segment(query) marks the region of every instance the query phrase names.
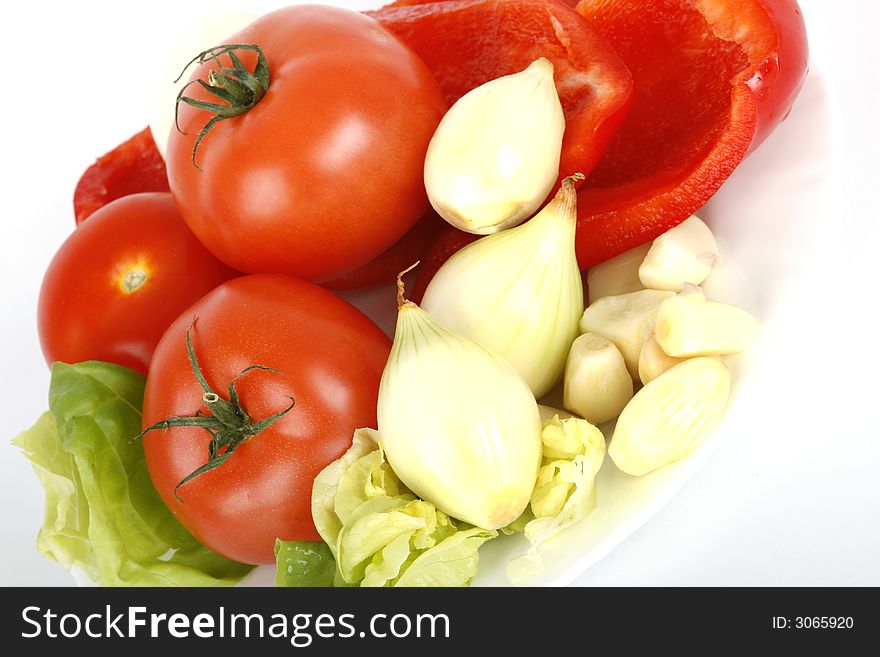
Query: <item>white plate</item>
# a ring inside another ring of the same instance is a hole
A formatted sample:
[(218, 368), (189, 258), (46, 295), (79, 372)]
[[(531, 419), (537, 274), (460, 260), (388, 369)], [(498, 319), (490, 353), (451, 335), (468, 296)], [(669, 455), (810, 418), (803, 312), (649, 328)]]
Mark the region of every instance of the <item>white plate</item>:
[[(815, 66), (789, 118), (757, 152), (747, 159), (701, 214), (716, 232), (725, 265), (715, 294), (750, 308), (763, 322), (762, 338), (748, 356), (733, 363), (734, 397), (724, 421), (708, 444), (689, 459), (637, 480), (622, 474), (608, 461), (599, 476), (599, 508), (588, 518), (545, 547), (545, 572), (533, 584), (569, 584), (647, 522), (668, 503), (708, 459), (712, 472), (723, 472), (737, 495), (748, 485), (748, 473), (731, 471), (753, 458), (785, 463), (783, 450), (792, 448), (792, 432), (810, 432), (808, 423), (789, 420), (803, 408), (820, 403), (807, 377), (783, 380), (785, 372), (793, 372), (805, 348), (804, 317), (811, 317), (814, 291), (828, 289), (814, 265), (833, 237), (829, 203), (832, 156), (830, 135), (831, 103), (824, 79)], [(31, 214), (11, 239), (23, 247), (12, 258), (4, 289), (7, 294), (12, 272), (22, 281), (7, 303), (32, 318), (37, 289), (47, 259), (72, 226), (67, 196), (87, 159), (142, 125), (146, 111), (110, 102), (106, 126), (83, 111), (76, 115), (90, 128), (70, 134), (68, 151), (46, 165), (46, 177), (61, 191), (49, 200), (37, 199), (38, 212), (22, 204)], [(14, 495), (23, 501), (4, 516), (4, 529), (16, 538), (2, 548), (2, 584), (63, 583), (63, 575), (59, 569), (37, 555), (31, 546), (39, 523), (42, 494), (23, 460), (5, 445), (0, 474), (6, 500)], [(24, 372), (24, 383), (7, 398), (14, 431), (27, 425), (44, 405), (47, 377), (39, 360), (32, 321), (17, 321), (4, 336), (20, 350), (3, 349), (4, 368)], [(510, 537), (488, 543), (483, 549), (476, 585), (504, 585), (506, 562), (525, 548), (522, 538)], [(687, 486), (688, 496), (711, 496), (722, 507), (728, 493), (704, 481)], [(389, 290), (374, 290), (349, 296), (369, 312), (385, 302)], [(94, 27), (92, 40), (105, 39), (108, 48), (122, 49), (126, 36), (99, 29)], [(34, 171), (41, 160), (27, 151), (27, 141), (16, 143), (28, 171)], [(711, 455), (721, 445), (733, 443), (739, 448), (727, 451), (731, 467)], [(272, 569), (260, 569), (248, 583), (270, 583)], [(138, 96), (138, 90), (120, 83), (119, 92), (132, 104)], [(36, 182), (24, 181), (22, 189), (34, 196), (47, 191)], [(168, 15), (184, 7), (158, 1), (155, 11)], [(125, 23), (127, 15), (107, 15), (108, 30)], [(637, 543), (639, 559), (651, 559), (651, 544)], [(393, 328), (393, 316), (376, 317), (385, 330)], [(155, 16), (144, 20), (156, 28), (163, 21)], [(369, 2), (339, 2), (348, 6), (365, 7)], [(135, 118), (123, 121), (118, 116), (126, 110)], [(222, 9), (236, 9), (241, 3), (227, 2)], [(262, 2), (257, 10), (284, 3)], [(55, 114), (47, 112), (38, 115), (46, 122)], [(191, 8), (183, 22), (199, 13)], [(782, 482), (792, 474), (779, 470)]]
[[(528, 582), (532, 585), (567, 585), (646, 523), (667, 504), (704, 464), (721, 441), (736, 439), (745, 429), (754, 440), (754, 400), (761, 398), (758, 391), (776, 388), (780, 377), (772, 356), (790, 336), (788, 323), (805, 316), (796, 292), (809, 280), (827, 223), (831, 175), (830, 109), (826, 86), (820, 73), (812, 71), (789, 118), (761, 149), (747, 159), (700, 214), (715, 231), (723, 261), (705, 286), (709, 297), (744, 306), (761, 319), (763, 329), (757, 344), (745, 354), (728, 360), (733, 380), (731, 404), (721, 425), (703, 447), (686, 459), (640, 478), (623, 474), (607, 458), (597, 478), (599, 507), (587, 518), (542, 548), (545, 572)], [(520, 535), (495, 539), (480, 548), (480, 571), (472, 584), (479, 586), (507, 586), (506, 563), (525, 552), (528, 544)], [(378, 322), (391, 335), (395, 317), (387, 311), (395, 292), (389, 287), (343, 295)], [(271, 568), (253, 574), (247, 583), (269, 584), (273, 575)], [(785, 244), (785, 249), (768, 248), (768, 244)]]

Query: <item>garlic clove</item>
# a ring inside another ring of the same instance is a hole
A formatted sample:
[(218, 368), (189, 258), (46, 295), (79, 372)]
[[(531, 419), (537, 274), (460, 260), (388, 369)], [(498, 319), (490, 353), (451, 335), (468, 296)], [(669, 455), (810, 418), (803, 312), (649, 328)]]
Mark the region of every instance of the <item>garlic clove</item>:
[[(639, 359), (639, 379), (644, 384), (648, 383), (667, 370), (681, 362), (687, 360), (687, 357), (676, 357), (670, 356), (664, 352), (657, 342), (653, 334), (653, 329), (643, 344)], [(712, 355), (708, 357), (721, 361), (721, 356)]]
[(557, 180), (565, 121), (553, 78), (553, 63), (541, 57), (521, 72), (490, 81), (468, 92), (453, 105), (441, 121), (429, 145), (425, 162), (424, 177), (429, 200), (437, 212), (452, 225), (467, 232), (486, 235), (519, 224), (535, 212), (550, 192)]
[(729, 397), (730, 376), (726, 367), (718, 360), (710, 358), (693, 358), (678, 364), (664, 372), (644, 386), (624, 409), (617, 421), (608, 452), (615, 465), (622, 471), (630, 475), (641, 476), (685, 457), (701, 446), (720, 422)]
[(591, 332), (607, 338), (620, 350), (630, 375), (635, 380), (638, 376), (638, 362), (643, 342), (648, 334), (658, 308), (663, 301), (674, 296), (675, 292), (658, 290), (643, 290), (626, 294), (605, 297), (590, 305), (584, 312), (580, 322), (580, 332)]
[(654, 337), (652, 332), (650, 336), (646, 338), (639, 356), (639, 379), (643, 384), (647, 384), (661, 374), (675, 365), (687, 359), (685, 358), (678, 358), (670, 356), (662, 350)]
[(639, 276), (639, 268), (651, 247), (650, 243), (634, 248), (589, 269), (587, 273), (588, 301), (590, 305), (600, 298), (638, 291), (645, 287), (641, 282)]
[(592, 333), (587, 333), (578, 337), (573, 344), (567, 360), (564, 381), (564, 404), (565, 408), (579, 415), (592, 424), (599, 424), (615, 419), (633, 396), (633, 382), (620, 351), (610, 340)]
[(736, 306), (705, 299), (701, 294), (683, 294), (665, 300), (658, 309), (654, 326), (654, 335), (658, 344), (666, 354), (676, 357), (688, 357), (704, 355), (718, 355), (738, 353), (748, 348), (757, 336), (759, 325), (756, 319), (746, 311)]
[(718, 247), (713, 234), (706, 224), (694, 215), (679, 225), (664, 233), (654, 240), (638, 270), (639, 279), (646, 288), (679, 291), (684, 283), (700, 284), (710, 275), (714, 266), (718, 259)]

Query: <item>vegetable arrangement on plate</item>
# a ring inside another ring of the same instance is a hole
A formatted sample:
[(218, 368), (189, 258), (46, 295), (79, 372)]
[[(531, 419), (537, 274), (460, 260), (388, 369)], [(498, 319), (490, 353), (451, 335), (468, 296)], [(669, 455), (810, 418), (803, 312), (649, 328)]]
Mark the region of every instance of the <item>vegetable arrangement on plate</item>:
[[(807, 70), (803, 21), (794, 0), (580, 0), (451, 0), (400, 2), (364, 14), (318, 5), (288, 7), (257, 18), (244, 14), (210, 19), (180, 45), (182, 77), (163, 97), (151, 126), (100, 159), (83, 174), (74, 196), (76, 228), (49, 265), (39, 299), (40, 340), (52, 371), (48, 412), (16, 439), (46, 489), (46, 519), (37, 541), (40, 552), (104, 585), (225, 585), (237, 583), (254, 564), (275, 564), (278, 586), (459, 586), (471, 583), (483, 543), (522, 533), (528, 546), (507, 565), (511, 582), (524, 583), (543, 569), (542, 545), (602, 505), (594, 483), (601, 467), (641, 477), (697, 451), (724, 416), (731, 384), (725, 360), (750, 347), (759, 325), (745, 310), (708, 298), (703, 289), (722, 253), (696, 212), (788, 112)], [(387, 284), (389, 310), (396, 282), (397, 320), (392, 342), (368, 316), (329, 291)], [(403, 278), (419, 260), (409, 291)]]

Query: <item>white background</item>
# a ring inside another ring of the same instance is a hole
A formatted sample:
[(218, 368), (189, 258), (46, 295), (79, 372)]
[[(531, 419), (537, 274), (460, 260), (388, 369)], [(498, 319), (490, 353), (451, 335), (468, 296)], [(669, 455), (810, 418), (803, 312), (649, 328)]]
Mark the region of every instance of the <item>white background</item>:
[[(877, 264), (880, 232), (874, 192), (880, 182), (877, 160), (878, 64), (875, 29), (880, 15), (873, 0), (802, 0), (811, 45), (813, 70), (822, 78), (813, 87), (828, 95), (833, 118), (833, 192), (824, 212), (823, 243), (811, 254), (810, 269), (791, 290), (790, 314), (778, 350), (766, 355), (770, 370), (750, 393), (745, 385), (735, 436), (727, 436), (705, 466), (659, 514), (576, 581), (582, 585), (739, 585), (880, 584), (880, 484), (880, 419), (878, 415)], [(16, 2), (4, 11), (6, 66), (0, 112), (3, 139), (0, 160), (0, 325), (3, 339), (0, 345), (0, 533), (0, 585), (69, 585), (73, 581), (61, 568), (37, 554), (33, 543), (42, 518), (42, 492), (27, 463), (8, 442), (45, 410), (48, 375), (35, 334), (36, 301), (42, 274), (55, 250), (73, 228), (72, 192), (79, 175), (97, 157), (146, 125), (156, 54), (168, 49), (179, 27), (195, 20), (201, 11), (259, 9), (265, 3), (214, 0), (210, 2)], [(786, 266), (786, 248), (797, 248), (797, 230), (787, 235), (772, 231), (774, 217), (768, 215), (768, 240), (760, 247), (778, 254), (780, 267)], [(829, 136), (785, 133), (785, 124), (761, 150)], [(748, 187), (735, 177), (721, 194), (748, 193)], [(762, 165), (751, 158), (743, 166), (742, 178)], [(763, 166), (785, 160), (778, 151), (765, 157)]]

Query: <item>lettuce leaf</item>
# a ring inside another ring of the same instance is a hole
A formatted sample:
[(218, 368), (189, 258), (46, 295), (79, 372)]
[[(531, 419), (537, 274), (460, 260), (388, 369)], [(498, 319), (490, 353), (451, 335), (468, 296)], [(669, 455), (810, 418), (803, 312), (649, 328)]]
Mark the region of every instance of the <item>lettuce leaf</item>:
[(301, 541), (285, 541), (278, 539), (275, 546), (276, 568), (275, 585), (279, 587), (333, 587), (335, 574), (335, 562), (328, 546), (320, 541), (313, 542)]
[(89, 515), (88, 504), (82, 491), (73, 457), (62, 449), (53, 415), (47, 411), (37, 421), (35, 425), (17, 437), (13, 442), (23, 450), (31, 461), (35, 472), (45, 489), (45, 515), (44, 526), (38, 531), (37, 546), (40, 552), (55, 559), (67, 570), (78, 567), (94, 578), (97, 574), (89, 569), (90, 548), (87, 535)]
[(92, 361), (73, 365), (57, 363), (53, 366), (49, 395), (50, 411), (13, 441), (32, 463), (46, 493), (44, 523), (37, 540), (38, 550), (67, 569), (80, 568), (94, 581), (105, 586), (212, 586), (236, 584), (252, 567), (223, 558), (200, 544), (172, 515), (154, 488), (148, 474), (142, 444), (129, 442), (141, 431), (141, 410), (145, 381), (141, 375), (121, 366)]
[(542, 544), (590, 514), (597, 505), (595, 478), (604, 460), (606, 448), (604, 438), (600, 430), (585, 420), (578, 418), (560, 419), (558, 415), (544, 421), (542, 433), (543, 459), (529, 507), (534, 517), (524, 525), (524, 535), (531, 545), (527, 553), (508, 564), (507, 577), (514, 583), (523, 583), (543, 570), (540, 548)]
[(328, 466), (317, 476), (313, 487), (312, 510), (317, 529), (335, 559), (337, 584), (365, 586), (466, 586), (477, 571), (479, 546), (498, 534), (456, 522), (429, 502), (419, 499), (406, 489), (391, 469), (378, 445), (378, 434), (372, 429), (359, 429), (354, 435), (352, 447), (338, 460)]
[(447, 537), (436, 546), (423, 552), (408, 566), (395, 585), (402, 587), (423, 586), (440, 587), (459, 587), (468, 585), (472, 577), (476, 574), (479, 559), (478, 550), (483, 543), (497, 536), (496, 532), (474, 527), (469, 529), (461, 530)]

